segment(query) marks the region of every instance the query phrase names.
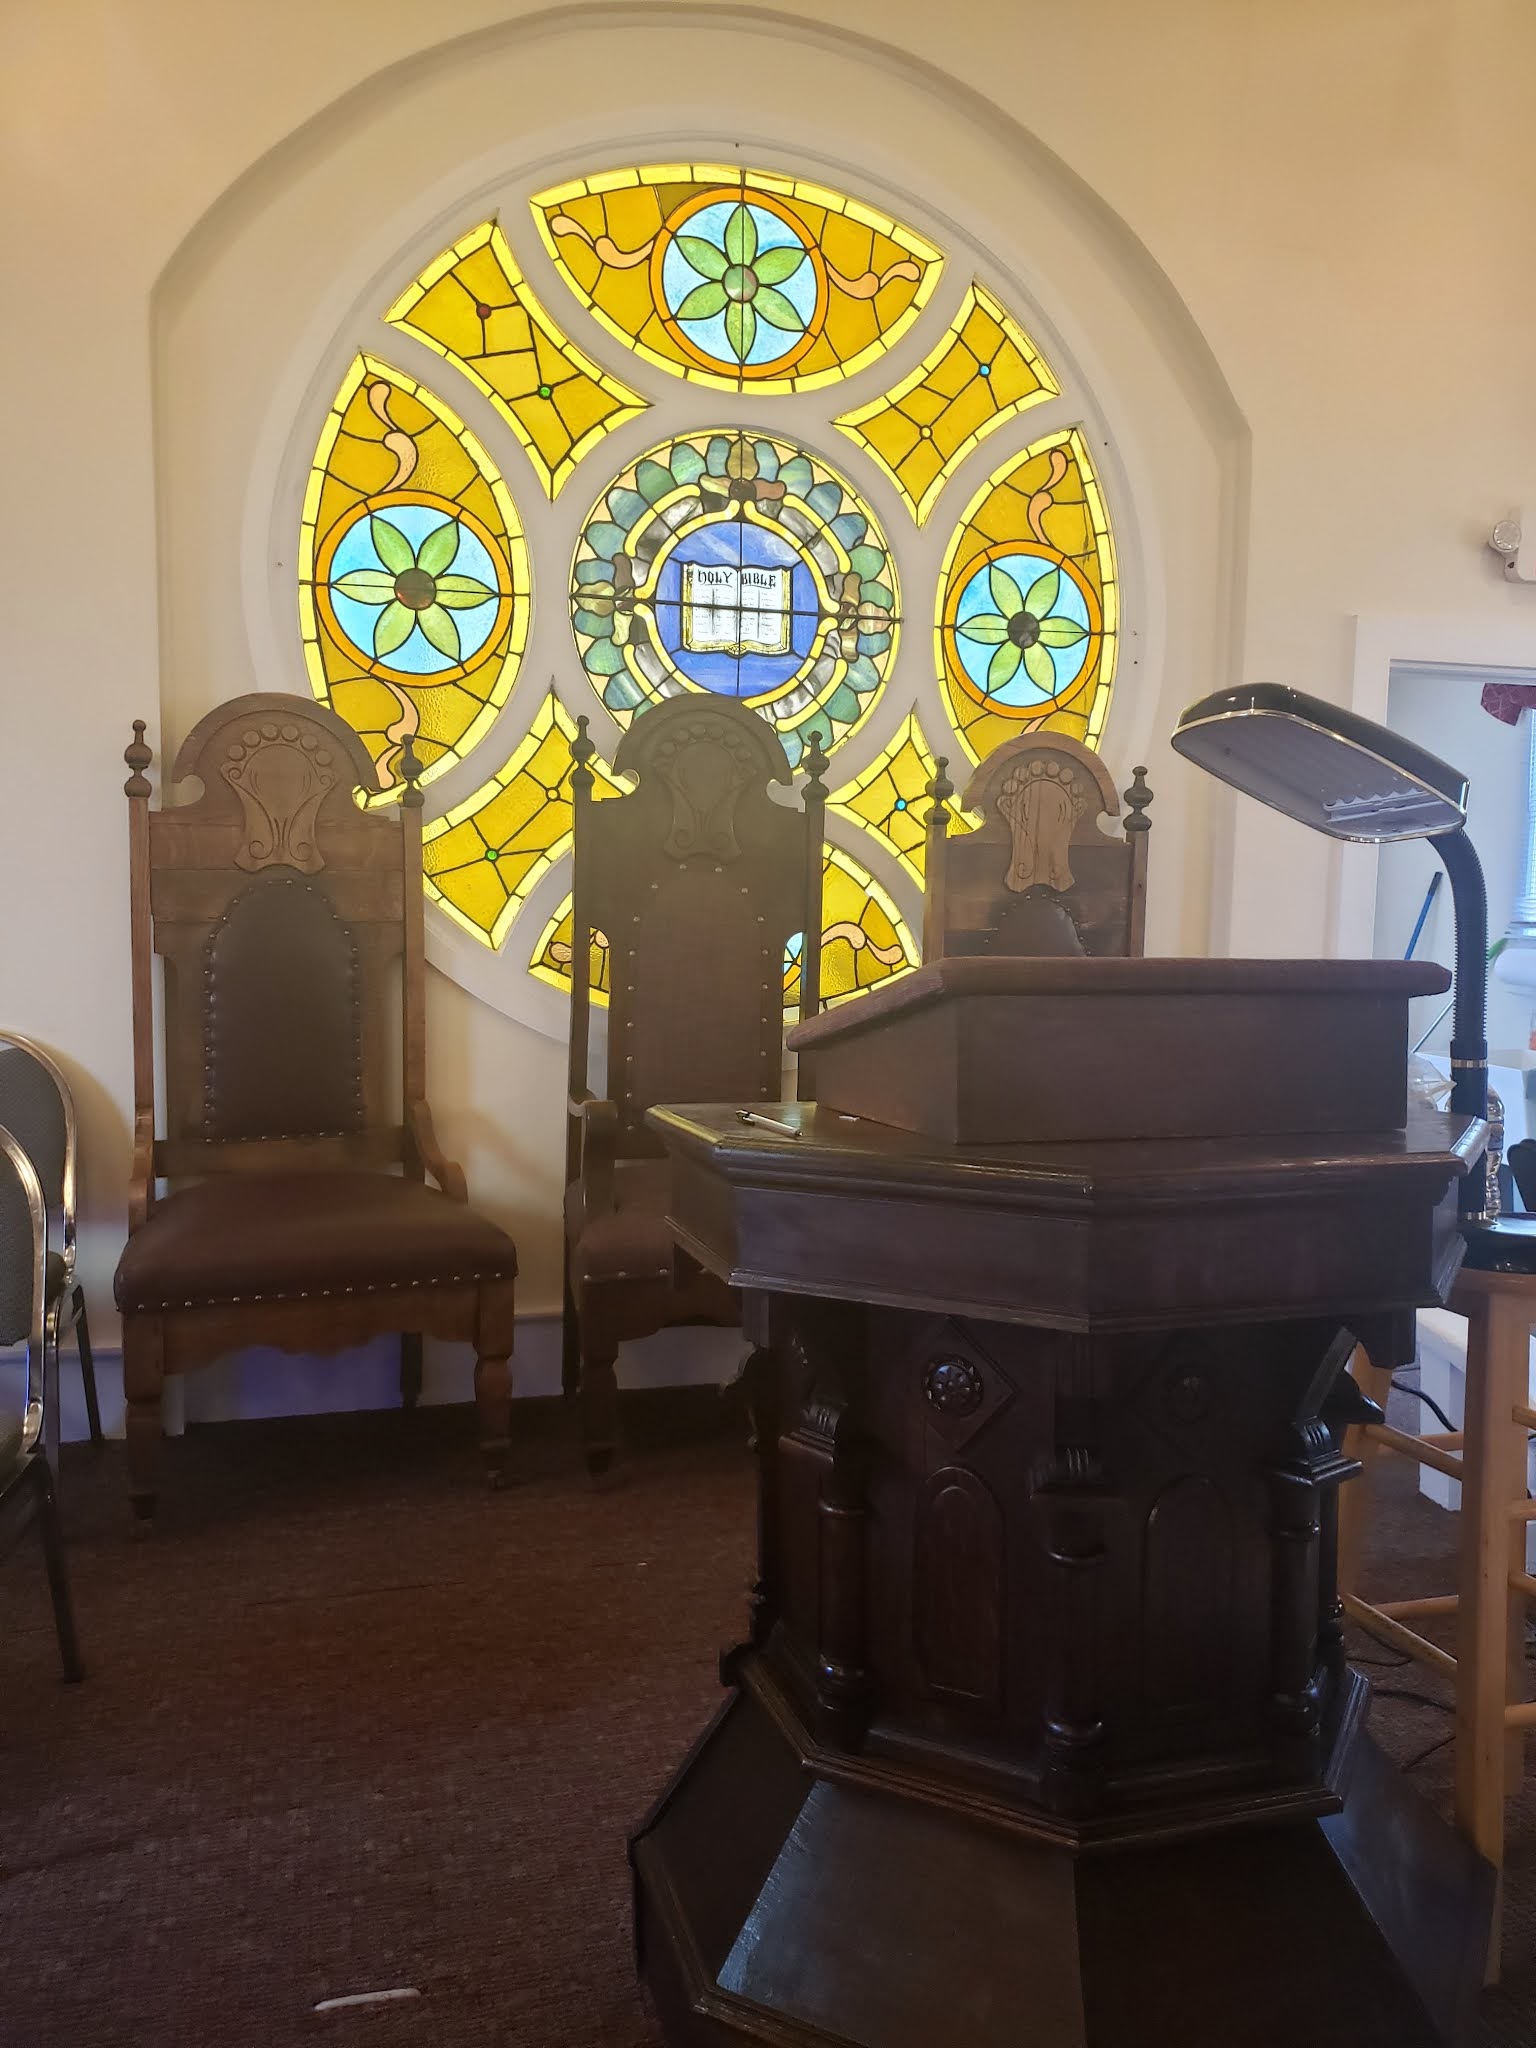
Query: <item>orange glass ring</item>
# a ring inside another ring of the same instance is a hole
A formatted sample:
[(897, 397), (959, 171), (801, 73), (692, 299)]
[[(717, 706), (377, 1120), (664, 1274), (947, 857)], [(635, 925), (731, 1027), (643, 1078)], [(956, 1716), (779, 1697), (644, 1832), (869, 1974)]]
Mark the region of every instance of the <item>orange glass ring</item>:
[[(707, 190), (684, 203), (662, 225), (655, 238), (649, 260), (649, 278), (654, 307), (668, 335), (689, 360), (716, 377), (734, 372), (744, 379), (764, 379), (782, 375), (799, 362), (819, 338), (827, 316), (829, 293), (826, 266), (822, 253), (795, 215), (772, 196), (751, 187), (728, 186)], [(688, 222), (708, 207), (722, 203), (751, 205), (775, 216), (789, 227), (808, 254), (816, 279), (816, 303), (803, 333), (790, 349), (772, 360), (754, 364), (733, 364), (698, 347), (669, 310), (662, 282), (662, 267), (671, 241), (685, 231)]]
[[(977, 553), (949, 575), (942, 621), (945, 667), (950, 678), (976, 705), (1004, 717), (1032, 718), (1070, 701), (1096, 674), (1103, 647), (1103, 612), (1097, 592), (1071, 557), (1032, 538), (996, 543)], [(953, 646), (959, 630), (957, 616), (960, 599), (979, 569), (1020, 552), (1036, 556), (1067, 573), (1082, 595), (1088, 612), (1090, 651), (1077, 675), (1056, 694), (1028, 705), (1014, 705), (987, 693), (970, 677)]]
[[(334, 641), (358, 657), (368, 674), (418, 690), (464, 680), (498, 654), (511, 623), (516, 594), (507, 581), (508, 567), (505, 543), (475, 514), (456, 501), (423, 490), (383, 492), (362, 500), (332, 527), (319, 551), (314, 578), (314, 589), (320, 618)], [(496, 567), (498, 607), (495, 623), (476, 653), (466, 662), (426, 672), (397, 669), (362, 649), (336, 618), (330, 595), (330, 568), (337, 548), (362, 518), (396, 505), (428, 506), (442, 511), (467, 527), (478, 538)]]

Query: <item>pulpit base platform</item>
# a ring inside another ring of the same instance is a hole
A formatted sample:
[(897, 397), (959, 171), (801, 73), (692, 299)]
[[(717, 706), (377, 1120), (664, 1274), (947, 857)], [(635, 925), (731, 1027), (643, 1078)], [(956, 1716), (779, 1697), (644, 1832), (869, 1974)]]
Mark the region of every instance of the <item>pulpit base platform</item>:
[(748, 1685), (732, 1694), (632, 1842), (640, 1968), (672, 2048), (722, 2048), (747, 2041), (793, 2048), (1296, 2048), (1431, 2048), (1459, 2032), (1480, 1978), (1477, 1926), (1486, 1928), (1489, 1874), (1369, 1743), (1360, 1745), (1341, 1816), (1295, 1820), (1158, 1845), (1079, 1854), (988, 1823), (933, 1798), (894, 1794), (821, 1776)]

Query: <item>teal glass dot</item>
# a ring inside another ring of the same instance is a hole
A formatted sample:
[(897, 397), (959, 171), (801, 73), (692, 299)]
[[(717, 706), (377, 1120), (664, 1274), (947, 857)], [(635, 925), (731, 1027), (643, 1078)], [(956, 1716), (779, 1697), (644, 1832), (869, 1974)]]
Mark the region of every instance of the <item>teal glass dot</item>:
[(992, 367), (989, 363), (980, 364), (980, 375), (983, 377), (990, 377)]
[(907, 807), (907, 800), (901, 796), (896, 799), (895, 807), (897, 811), (905, 811)]

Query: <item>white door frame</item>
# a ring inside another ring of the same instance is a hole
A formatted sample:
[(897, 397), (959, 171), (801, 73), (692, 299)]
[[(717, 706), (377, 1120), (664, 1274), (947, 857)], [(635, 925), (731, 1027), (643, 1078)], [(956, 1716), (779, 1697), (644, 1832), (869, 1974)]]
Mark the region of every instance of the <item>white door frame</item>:
[[(1385, 723), (1392, 672), (1418, 669), (1453, 670), (1466, 677), (1494, 682), (1536, 681), (1536, 604), (1533, 600), (1529, 618), (1472, 619), (1464, 615), (1360, 614), (1354, 619), (1354, 646), (1349, 705), (1361, 716)], [(1333, 956), (1367, 958), (1373, 951), (1378, 852), (1374, 847), (1333, 843), (1328, 948)]]

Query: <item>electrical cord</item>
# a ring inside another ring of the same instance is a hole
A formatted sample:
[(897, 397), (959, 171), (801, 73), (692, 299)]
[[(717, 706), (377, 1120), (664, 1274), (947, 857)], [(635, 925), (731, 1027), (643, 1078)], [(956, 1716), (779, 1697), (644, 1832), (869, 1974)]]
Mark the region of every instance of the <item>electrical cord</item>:
[(1455, 1426), (1451, 1419), (1435, 1400), (1420, 1388), (1394, 1377), (1390, 1383), (1393, 1390), (1413, 1397), (1429, 1408), (1447, 1432), (1455, 1433)]

